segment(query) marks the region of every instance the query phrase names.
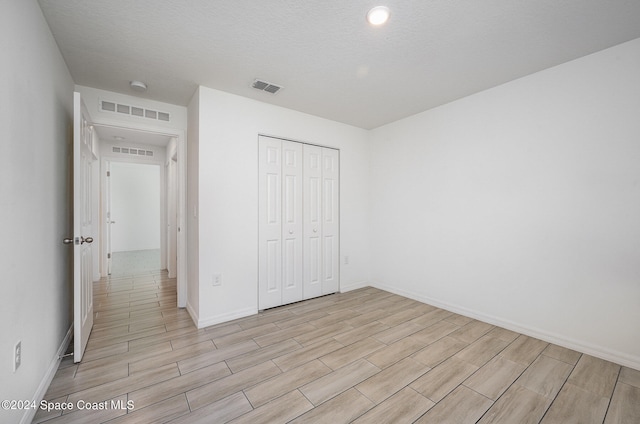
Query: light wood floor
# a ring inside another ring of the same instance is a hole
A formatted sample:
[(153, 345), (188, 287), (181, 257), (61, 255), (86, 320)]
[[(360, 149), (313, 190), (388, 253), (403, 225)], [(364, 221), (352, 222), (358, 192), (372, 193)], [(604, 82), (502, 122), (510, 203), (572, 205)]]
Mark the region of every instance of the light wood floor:
[[(373, 288), (328, 296), (274, 309), (254, 316), (199, 330), (195, 327), (185, 310), (176, 309), (176, 282), (158, 273), (102, 281), (95, 284), (95, 324), (83, 362), (74, 365), (70, 359), (64, 359), (44, 399), (53, 402), (94, 402), (107, 408), (98, 411), (38, 412), (34, 422), (61, 423), (243, 423), (325, 422), (330, 423), (545, 423), (640, 423), (640, 372)], [(119, 408), (129, 400), (133, 409)]]

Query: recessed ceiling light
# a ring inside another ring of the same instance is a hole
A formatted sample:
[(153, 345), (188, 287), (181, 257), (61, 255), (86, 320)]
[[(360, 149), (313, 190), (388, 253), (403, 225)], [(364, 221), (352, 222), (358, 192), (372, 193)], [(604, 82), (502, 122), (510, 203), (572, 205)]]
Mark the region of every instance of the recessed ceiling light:
[(118, 141), (122, 141), (125, 140), (125, 137), (119, 136), (113, 136), (114, 139)]
[(130, 86), (132, 90), (139, 92), (145, 92), (147, 89), (147, 85), (143, 82), (134, 80), (130, 82)]
[(371, 9), (367, 14), (367, 20), (371, 25), (378, 26), (384, 24), (388, 20), (390, 15), (390, 11), (387, 7), (383, 6), (378, 6)]

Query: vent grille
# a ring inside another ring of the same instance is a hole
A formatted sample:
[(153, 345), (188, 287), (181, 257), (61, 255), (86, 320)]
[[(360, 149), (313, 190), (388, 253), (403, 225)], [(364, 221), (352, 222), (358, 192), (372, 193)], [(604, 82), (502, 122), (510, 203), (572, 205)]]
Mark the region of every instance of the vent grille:
[(263, 81), (257, 80), (255, 80), (252, 87), (260, 90), (264, 90), (269, 84)]
[(104, 111), (115, 112), (116, 110), (116, 104), (111, 102), (107, 102), (103, 101), (102, 103), (101, 101), (101, 109)]
[(154, 157), (154, 152), (152, 151), (141, 149), (136, 148), (120, 147), (114, 147), (116, 146), (112, 147), (112, 151), (113, 153), (117, 153), (138, 156)]
[(262, 91), (265, 91), (272, 94), (276, 94), (278, 91), (282, 89), (282, 86), (280, 86), (261, 80), (257, 79), (253, 81), (252, 87)]
[(171, 121), (171, 113), (142, 108), (140, 107), (102, 100), (99, 102), (101, 111), (108, 112), (113, 112), (138, 117), (162, 121), (169, 122)]

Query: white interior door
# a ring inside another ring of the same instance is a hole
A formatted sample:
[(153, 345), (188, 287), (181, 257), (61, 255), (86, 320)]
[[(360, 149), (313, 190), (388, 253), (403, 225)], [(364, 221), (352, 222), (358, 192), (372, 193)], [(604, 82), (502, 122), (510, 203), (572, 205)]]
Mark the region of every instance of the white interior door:
[(322, 295), (322, 281), (321, 277), (322, 267), (322, 153), (322, 147), (304, 144), (303, 146), (304, 168), (303, 210), (304, 214), (304, 291), (304, 300)]
[(299, 143), (266, 137), (260, 137), (259, 169), (260, 179), (259, 212), (260, 217), (259, 244), (259, 310), (303, 300), (303, 210), (302, 206), (303, 176), (303, 146)]
[(281, 163), (282, 153), (282, 145), (281, 140), (265, 137), (260, 137), (259, 146), (259, 282), (259, 310), (282, 305), (282, 206), (281, 187), (282, 167)]
[(259, 309), (264, 309), (339, 291), (339, 154), (338, 150), (268, 137), (259, 136)]
[(334, 149), (322, 148), (322, 186), (323, 190), (322, 209), (322, 295), (339, 291), (339, 151)]
[(283, 264), (282, 275), (283, 279), (282, 286), (282, 305), (303, 300), (303, 224), (302, 204), (303, 172), (303, 144), (287, 141), (282, 141), (282, 233), (283, 247), (282, 258)]
[(74, 92), (74, 126), (73, 149), (73, 188), (74, 236), (73, 240), (74, 250), (74, 362), (80, 362), (82, 358), (93, 324), (93, 299), (92, 244), (93, 240), (92, 183), (94, 156), (94, 137), (86, 109), (79, 93)]

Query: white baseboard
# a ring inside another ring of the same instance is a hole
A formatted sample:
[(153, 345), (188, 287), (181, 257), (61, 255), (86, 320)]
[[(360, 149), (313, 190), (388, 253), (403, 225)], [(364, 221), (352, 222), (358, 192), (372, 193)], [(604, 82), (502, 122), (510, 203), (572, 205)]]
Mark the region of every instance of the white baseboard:
[[(57, 371), (61, 361), (61, 357), (64, 353), (73, 335), (73, 322), (59, 347), (39, 385), (32, 399), (34, 403), (39, 404), (43, 400), (47, 390), (53, 379)], [(34, 417), (38, 410), (38, 409), (27, 408), (20, 422), (22, 424), (28, 424), (32, 422)]]
[[(198, 329), (204, 328), (210, 326), (257, 314), (259, 310), (255, 308), (247, 308), (229, 313), (212, 316), (204, 318), (200, 318), (191, 305), (188, 302), (186, 306), (188, 312)], [(353, 284), (340, 286), (340, 292), (346, 292), (370, 286), (369, 282), (360, 282)]]
[(402, 290), (377, 282), (370, 286), (383, 290), (409, 298), (443, 309), (472, 318), (535, 338), (586, 354), (637, 370), (640, 370), (640, 357), (631, 355), (588, 343), (541, 329), (532, 327), (468, 309), (460, 306), (419, 294)]
[(343, 293), (358, 289), (359, 289), (371, 286), (369, 282), (364, 281), (362, 282), (353, 283), (346, 285), (345, 285), (341, 283), (340, 288), (340, 292)]
[(217, 315), (199, 319), (196, 321), (198, 329), (204, 328), (210, 326), (249, 316), (257, 314), (258, 310), (255, 308), (248, 308), (241, 310), (235, 311), (225, 314)]
[(186, 309), (192, 320), (197, 327), (198, 321), (198, 315), (192, 305), (187, 301), (186, 308)]

